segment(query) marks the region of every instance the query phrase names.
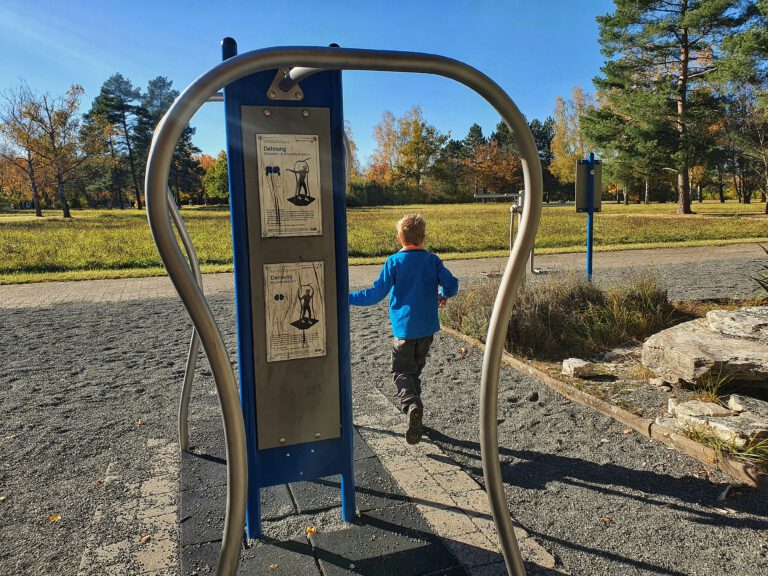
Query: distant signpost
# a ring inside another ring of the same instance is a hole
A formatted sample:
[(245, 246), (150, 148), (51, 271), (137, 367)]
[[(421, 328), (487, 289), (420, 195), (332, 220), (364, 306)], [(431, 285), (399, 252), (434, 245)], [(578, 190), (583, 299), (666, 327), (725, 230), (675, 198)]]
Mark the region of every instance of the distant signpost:
[(587, 212), (586, 267), (586, 278), (591, 281), (592, 277), (593, 212), (601, 212), (601, 161), (594, 158), (594, 153), (590, 153), (589, 158), (584, 160), (578, 160), (576, 168), (575, 191), (575, 201), (577, 213)]

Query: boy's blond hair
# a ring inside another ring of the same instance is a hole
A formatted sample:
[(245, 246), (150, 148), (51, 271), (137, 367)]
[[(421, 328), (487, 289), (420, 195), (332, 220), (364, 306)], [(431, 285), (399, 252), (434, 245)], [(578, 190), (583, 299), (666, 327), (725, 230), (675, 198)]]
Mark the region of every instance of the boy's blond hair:
[(423, 244), (425, 238), (426, 222), (424, 218), (419, 214), (406, 215), (397, 222), (397, 231), (404, 243), (412, 245), (419, 245)]

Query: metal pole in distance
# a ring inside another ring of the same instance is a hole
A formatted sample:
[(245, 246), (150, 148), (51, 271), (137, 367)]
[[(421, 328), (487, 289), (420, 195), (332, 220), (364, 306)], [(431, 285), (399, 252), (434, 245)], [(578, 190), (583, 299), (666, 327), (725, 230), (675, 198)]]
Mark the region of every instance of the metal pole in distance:
[(514, 246), (515, 231), (515, 219), (517, 212), (517, 206), (513, 204), (510, 208), (510, 221), (509, 244), (510, 254)]
[(595, 164), (594, 157), (594, 153), (590, 153), (588, 161), (587, 186), (587, 218), (586, 273), (587, 280), (591, 282), (592, 276), (592, 262), (593, 240), (593, 227), (594, 205), (594, 170)]
[(217, 573), (221, 575), (234, 575), (237, 568), (245, 519), (247, 471), (244, 427), (233, 370), (220, 332), (205, 298), (173, 235), (165, 195), (173, 150), (184, 129), (197, 110), (222, 87), (241, 78), (261, 71), (294, 66), (313, 68), (409, 72), (435, 74), (456, 80), (478, 93), (496, 109), (515, 135), (521, 156), (525, 187), (525, 205), (513, 248), (506, 266), (491, 318), (481, 381), (481, 447), (486, 488), (508, 570), (515, 576), (525, 574), (504, 494), (498, 455), (498, 441), (496, 429), (498, 383), (502, 352), (515, 289), (519, 286), (529, 254), (533, 246), (542, 208), (542, 173), (536, 145), (525, 118), (511, 99), (495, 82), (477, 70), (459, 61), (430, 54), (338, 48), (280, 47), (252, 51), (227, 59), (197, 79), (181, 93), (156, 128), (148, 159), (145, 184), (148, 218), (155, 243), (171, 279), (191, 317), (208, 357), (217, 387), (224, 423), (228, 470), (228, 493), (224, 532)]

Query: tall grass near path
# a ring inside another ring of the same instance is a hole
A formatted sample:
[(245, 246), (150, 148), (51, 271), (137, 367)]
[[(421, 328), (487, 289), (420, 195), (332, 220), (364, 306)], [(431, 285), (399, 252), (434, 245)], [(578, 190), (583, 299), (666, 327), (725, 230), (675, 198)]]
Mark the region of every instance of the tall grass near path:
[[(570, 356), (586, 356), (619, 344), (640, 340), (666, 326), (672, 318), (674, 310), (664, 289), (660, 288), (655, 278), (649, 275), (640, 275), (608, 290), (603, 290), (579, 275), (570, 274), (554, 276), (541, 281), (527, 283), (517, 295), (507, 330), (506, 348), (512, 353), (544, 359), (560, 359)], [(450, 301), (440, 316), (446, 325), (477, 338), (485, 339), (490, 315), (499, 285), (499, 280), (486, 280), (471, 286)]]

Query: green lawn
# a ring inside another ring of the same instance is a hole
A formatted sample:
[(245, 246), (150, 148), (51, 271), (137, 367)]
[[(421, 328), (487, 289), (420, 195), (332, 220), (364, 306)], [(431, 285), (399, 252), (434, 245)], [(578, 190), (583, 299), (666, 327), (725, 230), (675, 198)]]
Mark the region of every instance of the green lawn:
[[(68, 220), (50, 214), (39, 220), (30, 212), (0, 213), (0, 284), (33, 281), (157, 275), (164, 272), (150, 235), (145, 213), (137, 210), (73, 210), (73, 218)], [(723, 244), (735, 242), (768, 242), (768, 216), (763, 214), (764, 204), (706, 203), (693, 205), (698, 215), (676, 216), (674, 204), (630, 205), (603, 204), (603, 212), (595, 216), (595, 246), (597, 250), (629, 249), (642, 247)], [(505, 255), (508, 240), (509, 204), (462, 204), (362, 208), (349, 210), (349, 252), (352, 263), (380, 262), (396, 249), (394, 224), (404, 213), (419, 211), (428, 219), (428, 247), (447, 259)], [(210, 272), (231, 270), (231, 239), (228, 210), (212, 208), (186, 208), (182, 210), (204, 271)], [(575, 213), (573, 206), (545, 207), (536, 243), (538, 253), (570, 252), (584, 250), (586, 216)]]

